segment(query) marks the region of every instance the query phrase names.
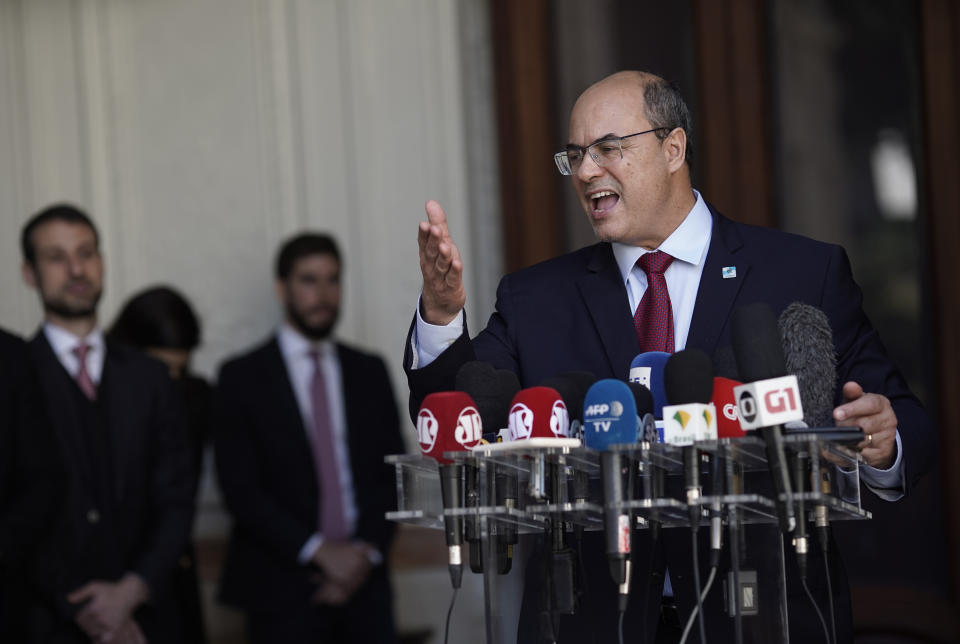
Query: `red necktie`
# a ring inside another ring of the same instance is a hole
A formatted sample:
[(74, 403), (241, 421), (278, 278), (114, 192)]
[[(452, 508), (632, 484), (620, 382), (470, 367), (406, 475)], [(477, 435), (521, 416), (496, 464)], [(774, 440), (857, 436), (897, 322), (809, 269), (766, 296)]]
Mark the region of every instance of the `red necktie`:
[(641, 351), (645, 352), (652, 351), (674, 352), (674, 327), (671, 302), (663, 273), (675, 258), (661, 251), (642, 254), (637, 263), (646, 274), (648, 285), (634, 314), (634, 323)]
[(97, 397), (97, 392), (96, 387), (87, 369), (86, 358), (91, 348), (88, 344), (79, 344), (71, 350), (79, 361), (79, 368), (75, 376), (75, 379), (80, 389), (89, 400), (95, 401)]
[(311, 397), (314, 429), (313, 452), (320, 492), (319, 531), (325, 539), (337, 541), (348, 537), (338, 465), (335, 452), (335, 444), (319, 352), (311, 350), (310, 355), (314, 363), (314, 373), (311, 384)]

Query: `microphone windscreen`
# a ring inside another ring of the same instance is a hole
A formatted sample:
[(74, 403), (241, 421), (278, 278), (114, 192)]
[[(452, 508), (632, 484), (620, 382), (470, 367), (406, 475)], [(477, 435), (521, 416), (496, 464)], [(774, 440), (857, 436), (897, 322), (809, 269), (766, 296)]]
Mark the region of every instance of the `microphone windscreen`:
[(797, 376), (805, 421), (810, 428), (831, 426), (836, 388), (836, 357), (831, 326), (825, 313), (812, 305), (795, 301), (781, 313), (778, 322), (787, 372)]
[(671, 405), (679, 405), (691, 403), (710, 403), (713, 391), (713, 371), (711, 359), (702, 350), (690, 348), (673, 354), (667, 362), (664, 371), (664, 383), (667, 399)]
[(554, 388), (539, 386), (520, 390), (514, 397), (510, 407), (508, 425), (511, 440), (525, 440), (533, 438), (566, 438), (569, 434), (569, 413), (565, 404), (559, 393)]
[(604, 450), (613, 445), (628, 444), (635, 445), (639, 439), (638, 432), (639, 426), (633, 392), (623, 381), (612, 379), (604, 379), (596, 382), (588, 391), (584, 401), (583, 420), (584, 444), (588, 447), (598, 450)]
[(418, 441), (422, 454), (433, 458), (443, 465), (453, 462), (442, 455), (446, 452), (471, 450), (478, 445), (482, 437), (482, 420), (472, 398), (466, 393), (454, 391), (432, 393), (426, 397), (421, 405), (417, 418)]
[(786, 375), (786, 370), (777, 322), (769, 306), (759, 302), (737, 308), (734, 312), (732, 330), (734, 351), (740, 376), (743, 382), (747, 383), (779, 377)]
[(472, 397), (480, 414), (485, 431), (495, 433), (499, 430), (507, 427), (508, 416), (511, 400), (521, 388), (517, 375), (511, 371), (503, 369), (496, 369), (488, 363), (479, 361), (470, 361), (461, 366), (456, 375), (455, 389), (466, 393)]
[(642, 417), (648, 414), (652, 414), (654, 410), (654, 399), (649, 389), (643, 385), (637, 382), (628, 382), (627, 384), (633, 395), (638, 417)]
[(648, 388), (653, 396), (654, 404), (654, 409), (653, 413), (656, 418), (662, 419), (662, 410), (667, 401), (664, 385), (663, 376), (665, 365), (671, 354), (663, 352), (646, 352), (637, 355), (631, 363), (628, 378), (629, 382), (636, 382)]
[(746, 432), (742, 428), (739, 421), (739, 412), (736, 398), (733, 389), (743, 383), (732, 379), (718, 376), (713, 378), (713, 393), (712, 398), (717, 414), (717, 422), (718, 438), (736, 438), (745, 436)]
[(587, 391), (597, 379), (594, 374), (584, 371), (572, 371), (559, 374), (546, 379), (539, 385), (553, 388), (560, 394), (564, 401), (570, 415), (570, 421), (582, 421), (583, 402)]

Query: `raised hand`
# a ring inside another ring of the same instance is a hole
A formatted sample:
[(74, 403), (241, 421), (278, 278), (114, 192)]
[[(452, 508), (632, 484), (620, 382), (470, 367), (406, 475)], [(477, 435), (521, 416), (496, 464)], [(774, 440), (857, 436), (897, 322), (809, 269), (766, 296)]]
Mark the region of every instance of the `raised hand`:
[(464, 306), (466, 297), (463, 282), (463, 264), (457, 247), (450, 236), (445, 213), (442, 208), (436, 201), (430, 200), (426, 204), (427, 221), (419, 222), (418, 237), (419, 255), (423, 284), (420, 313), (425, 322), (436, 325), (447, 325), (457, 317)]

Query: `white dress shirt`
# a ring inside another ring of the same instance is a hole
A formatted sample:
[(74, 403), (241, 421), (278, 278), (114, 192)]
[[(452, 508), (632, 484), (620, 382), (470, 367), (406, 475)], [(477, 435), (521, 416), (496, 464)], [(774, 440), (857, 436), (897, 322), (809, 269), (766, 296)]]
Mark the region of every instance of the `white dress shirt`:
[[(349, 452), (346, 433), (346, 424), (341, 369), (335, 344), (331, 341), (312, 342), (287, 324), (282, 324), (277, 331), (278, 343), (304, 424), (304, 430), (311, 446), (314, 440), (312, 399), (310, 391), (316, 363), (311, 355), (312, 350), (319, 352), (320, 362), (330, 414), (331, 429), (335, 444), (335, 457), (337, 461), (340, 486), (343, 498), (343, 505), (348, 532), (352, 533), (355, 528), (358, 510), (355, 503)], [(316, 550), (323, 542), (323, 536), (317, 531), (302, 547), (298, 558), (302, 564), (311, 559)]]
[(106, 347), (102, 330), (98, 327), (85, 337), (79, 338), (65, 329), (48, 322), (43, 325), (43, 332), (55, 355), (72, 378), (76, 379), (80, 369), (79, 358), (73, 351), (82, 344), (86, 344), (89, 348), (85, 358), (87, 372), (95, 385), (99, 385), (102, 378)]

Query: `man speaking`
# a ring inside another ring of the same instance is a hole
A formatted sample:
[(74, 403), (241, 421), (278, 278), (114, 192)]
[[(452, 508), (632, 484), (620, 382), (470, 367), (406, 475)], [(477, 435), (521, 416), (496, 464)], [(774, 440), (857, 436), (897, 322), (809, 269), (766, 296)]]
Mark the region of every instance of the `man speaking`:
[[(440, 205), (430, 200), (417, 234), (423, 289), (404, 355), (413, 409), (431, 391), (452, 389), (456, 369), (474, 358), (517, 373), (524, 388), (564, 371), (589, 371), (599, 378), (625, 378), (632, 358), (642, 351), (676, 351), (695, 347), (711, 355), (731, 347), (731, 313), (740, 305), (764, 301), (777, 315), (795, 300), (823, 309), (834, 331), (838, 382), (833, 415), (836, 424), (861, 426), (867, 438), (861, 443), (866, 483), (884, 498), (897, 499), (933, 464), (936, 437), (929, 418), (888, 356), (861, 308), (861, 291), (854, 281), (845, 251), (840, 247), (729, 220), (712, 208), (690, 183), (690, 113), (675, 87), (650, 73), (618, 72), (589, 87), (579, 98), (571, 111), (568, 144), (554, 156), (558, 169), (570, 179), (599, 243), (505, 276), (498, 287), (496, 309), (484, 329), (471, 341), (465, 322), (464, 267)], [(665, 532), (651, 569), (644, 568), (647, 557), (640, 556), (625, 626), (627, 633), (645, 632), (648, 641), (667, 641), (663, 619), (641, 624), (644, 596), (650, 600), (646, 615), (660, 616), (664, 566), (669, 568), (673, 596), (684, 620), (695, 604), (687, 536)], [(560, 624), (561, 641), (616, 641), (616, 588), (608, 581), (601, 537), (589, 533), (583, 544), (585, 593), (579, 610)], [(788, 573), (789, 625), (793, 641), (815, 641), (823, 638), (821, 628), (795, 577)], [(830, 573), (837, 598), (837, 633), (840, 641), (852, 637), (849, 598), (842, 567), (834, 556)], [(704, 605), (713, 642), (732, 641), (732, 621), (723, 614), (721, 593), (713, 592)], [(520, 635), (535, 633), (536, 601), (524, 601)], [(775, 528), (760, 527), (756, 549), (780, 551)], [(761, 640), (769, 627), (762, 619), (743, 623), (748, 639)], [(823, 565), (811, 566), (811, 587), (823, 581)], [(634, 541), (637, 552), (650, 547), (643, 530)]]

